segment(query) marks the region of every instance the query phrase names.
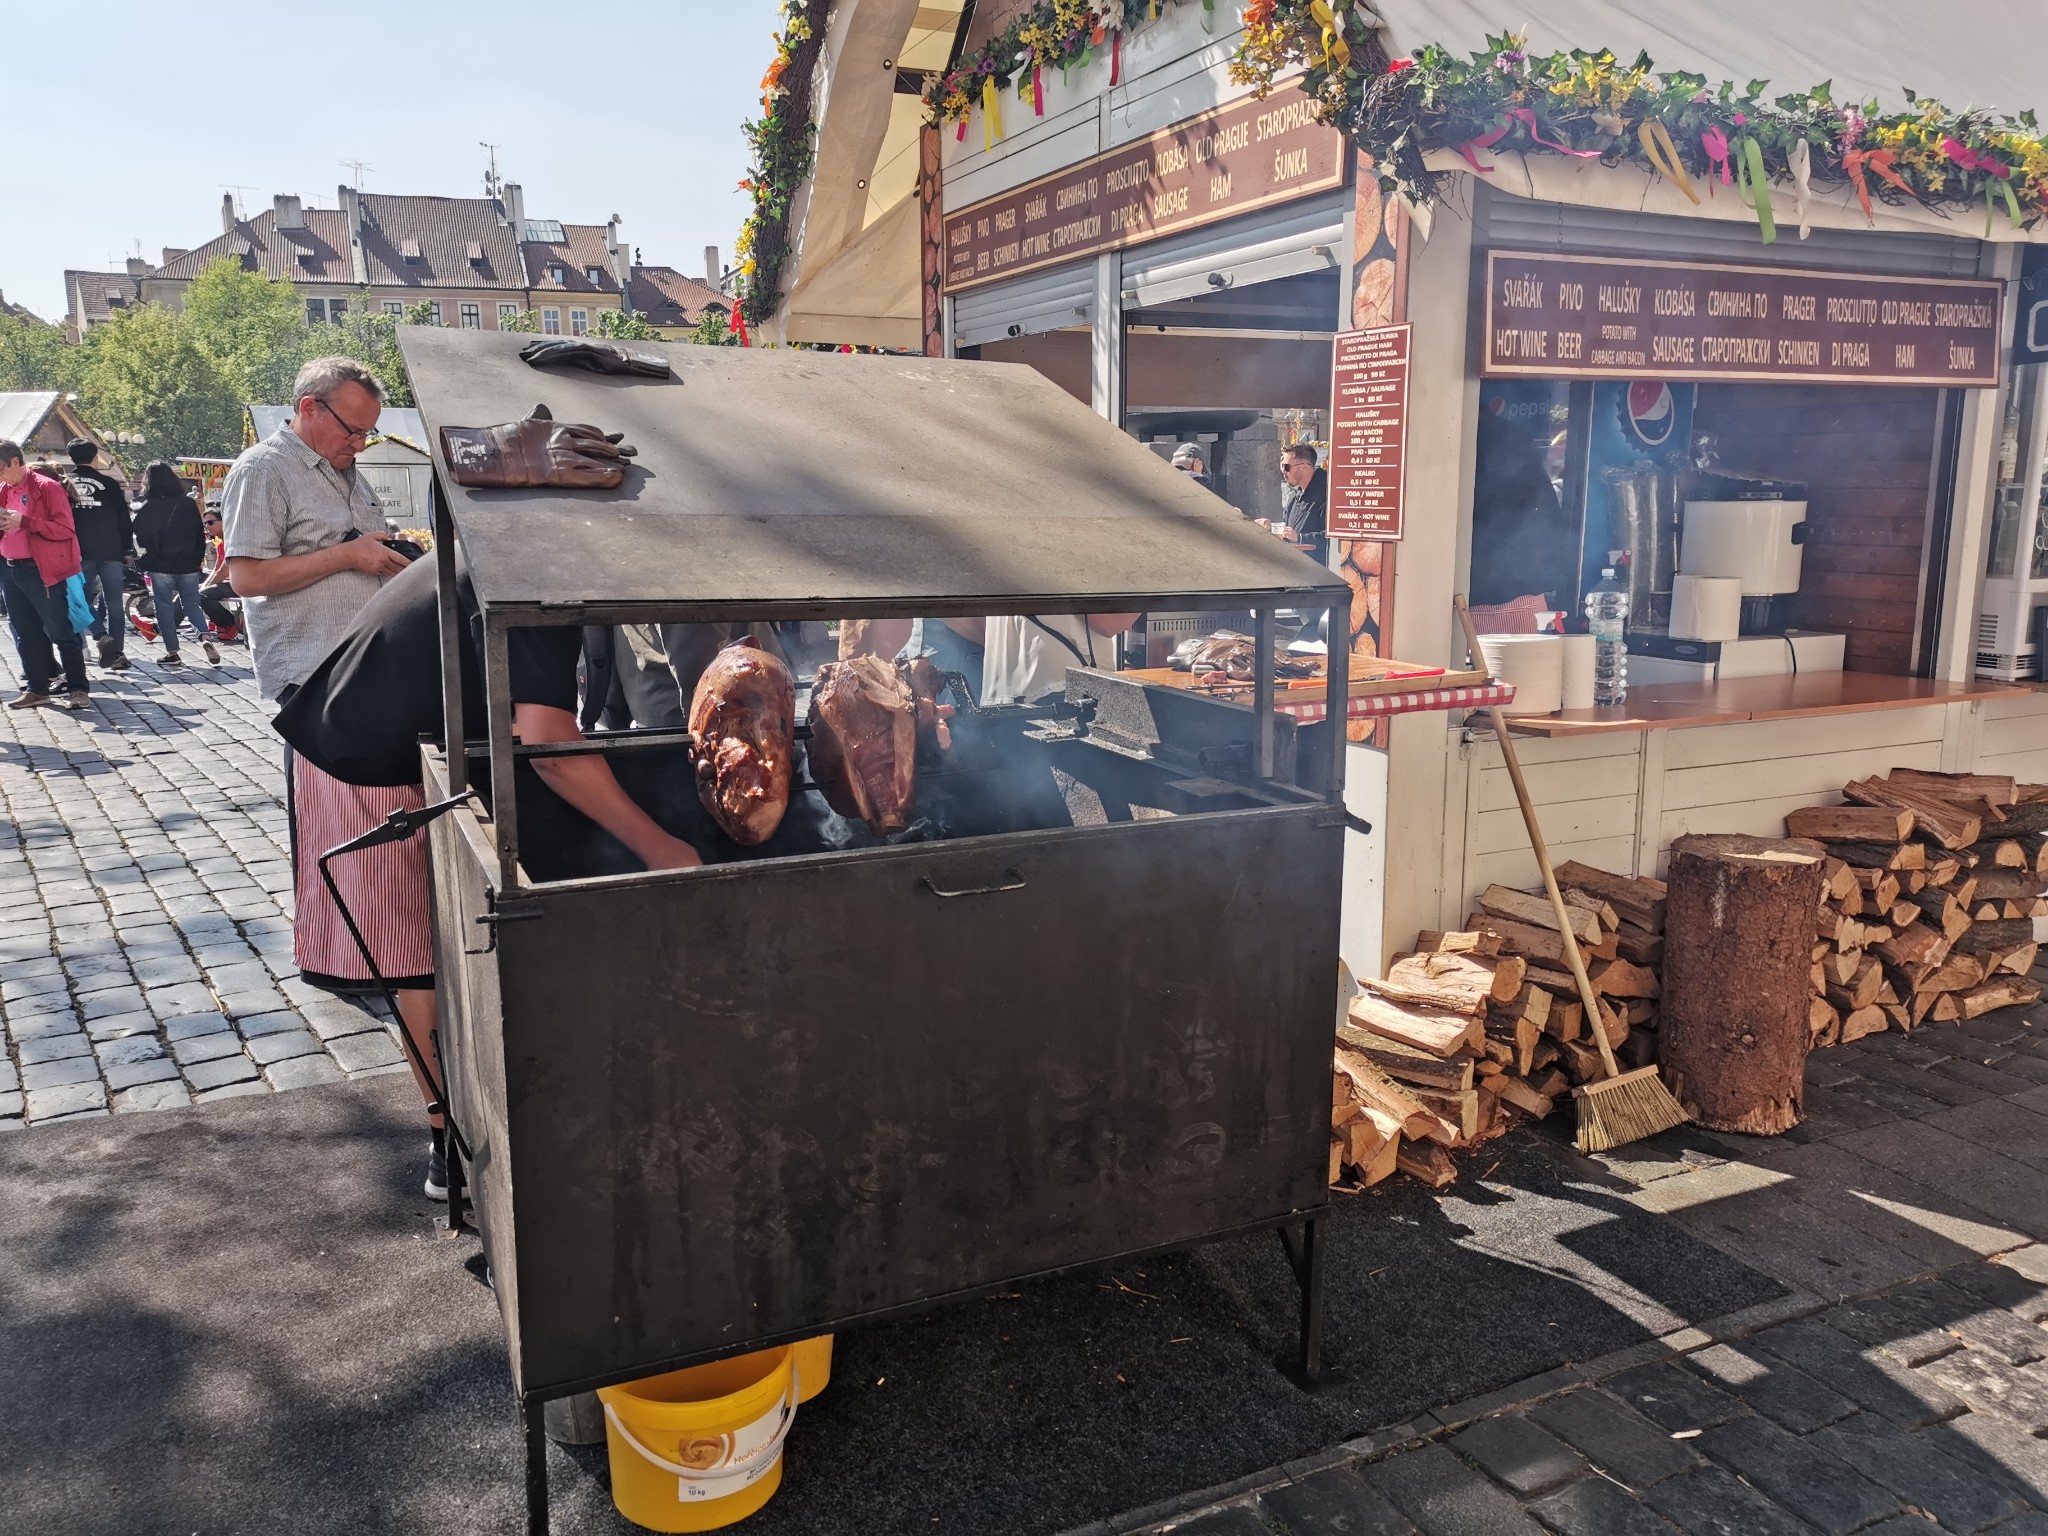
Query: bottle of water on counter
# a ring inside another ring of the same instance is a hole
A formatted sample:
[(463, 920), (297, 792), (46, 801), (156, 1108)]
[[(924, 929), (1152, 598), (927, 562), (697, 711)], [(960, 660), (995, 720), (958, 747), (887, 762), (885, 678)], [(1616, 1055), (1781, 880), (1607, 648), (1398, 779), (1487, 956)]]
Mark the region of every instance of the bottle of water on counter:
[(1585, 601), (1585, 610), (1595, 642), (1595, 670), (1594, 693), (1596, 705), (1622, 704), (1625, 700), (1627, 689), (1624, 629), (1628, 611), (1627, 589), (1617, 580), (1615, 568), (1603, 567), (1601, 581), (1588, 592)]

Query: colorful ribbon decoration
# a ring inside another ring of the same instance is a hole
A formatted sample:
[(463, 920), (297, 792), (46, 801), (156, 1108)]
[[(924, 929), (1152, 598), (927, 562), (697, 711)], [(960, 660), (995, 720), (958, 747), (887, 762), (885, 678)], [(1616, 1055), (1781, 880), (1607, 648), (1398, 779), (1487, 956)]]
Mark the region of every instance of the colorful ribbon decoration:
[(992, 150), (994, 143), (1002, 137), (999, 94), (992, 75), (984, 78), (982, 101), (984, 125), (985, 150)]
[(1681, 161), (1675, 144), (1662, 122), (1647, 120), (1638, 125), (1638, 138), (1647, 157), (1656, 171), (1678, 186), (1693, 204), (1699, 204), (1700, 199)]
[(1511, 129), (1511, 124), (1473, 138), (1458, 146), (1458, 151), (1477, 173), (1492, 174), (1494, 167), (1481, 164), (1477, 157), (1478, 152), (1491, 150)]
[(1844, 169), (1856, 190), (1862, 208), (1871, 224), (1875, 223), (1866, 172), (1872, 173), (1910, 197), (1914, 195), (1912, 187), (1902, 179), (1894, 168), (1896, 153), (1889, 149), (1870, 150), (1852, 149), (1843, 154)]
[(1808, 140), (1800, 138), (1792, 146), (1788, 154), (1788, 165), (1794, 185), (1795, 217), (1798, 223), (1800, 238), (1805, 241), (1810, 235), (1811, 226), (1807, 215), (1810, 196), (1811, 146)]
[(1507, 114), (1510, 119), (1520, 121), (1524, 126), (1532, 143), (1572, 157), (1586, 159), (1599, 159), (1603, 151), (1575, 149), (1561, 142), (1545, 139), (1540, 132), (1537, 118), (1532, 108), (1513, 108)]
[(1713, 177), (1717, 170), (1721, 184), (1728, 185), (1733, 181), (1730, 162), (1730, 146), (1724, 131), (1716, 125), (1705, 130), (1701, 136), (1701, 147), (1708, 160), (1708, 184), (1711, 193)]
[(1776, 242), (1776, 228), (1767, 175), (1760, 145), (1754, 137), (1744, 134), (1735, 145), (1738, 176), (1738, 192), (1744, 204), (1755, 208), (1762, 242), (1768, 244)]
[(1121, 70), (1121, 44), (1122, 30), (1121, 26), (1112, 33), (1112, 57), (1109, 84), (1113, 89), (1119, 82)]
[(1311, 0), (1310, 11), (1312, 18), (1322, 26), (1323, 68), (1332, 73), (1338, 68), (1348, 66), (1350, 59), (1350, 49), (1342, 34), (1342, 25), (1326, 0)]
[(1044, 117), (1044, 91), (1040, 65), (1034, 60), (1031, 73), (1030, 82), (1034, 116)]
[(2017, 227), (2022, 223), (2016, 200), (2010, 186), (2011, 168), (1989, 155), (1971, 148), (1948, 136), (1941, 143), (1942, 154), (1965, 171), (1985, 176), (1984, 195), (1987, 216), (1986, 235), (1990, 235), (1995, 215), (1996, 197), (2002, 194), (2013, 225)]

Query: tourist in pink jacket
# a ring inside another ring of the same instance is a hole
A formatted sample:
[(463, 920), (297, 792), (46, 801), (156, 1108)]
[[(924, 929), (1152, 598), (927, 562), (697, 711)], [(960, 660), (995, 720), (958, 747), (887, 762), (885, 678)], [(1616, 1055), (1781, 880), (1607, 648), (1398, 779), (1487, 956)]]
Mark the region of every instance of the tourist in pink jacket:
[(26, 689), (7, 706), (19, 710), (53, 702), (52, 689), (57, 660), (61, 656), (68, 693), (57, 705), (76, 710), (87, 706), (89, 694), (83, 639), (70, 622), (66, 585), (82, 568), (69, 494), (59, 481), (27, 467), (20, 444), (0, 439), (0, 558), (4, 558), (8, 615), (14, 631)]

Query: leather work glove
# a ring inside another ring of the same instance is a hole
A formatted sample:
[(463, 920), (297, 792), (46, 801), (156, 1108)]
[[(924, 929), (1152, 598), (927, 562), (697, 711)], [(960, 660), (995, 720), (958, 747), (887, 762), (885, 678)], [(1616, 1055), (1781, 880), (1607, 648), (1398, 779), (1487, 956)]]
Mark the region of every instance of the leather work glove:
[(637, 376), (665, 379), (671, 377), (671, 368), (667, 359), (659, 354), (645, 351), (631, 351), (612, 343), (582, 338), (547, 338), (533, 341), (522, 347), (519, 356), (532, 367), (575, 366), (600, 374)]
[(553, 487), (610, 489), (619, 485), (624, 478), (625, 460), (638, 450), (621, 442), (622, 433), (606, 434), (593, 425), (556, 423), (545, 405), (537, 405), (529, 418), (486, 428), (443, 427), (440, 432), (443, 455), (458, 485), (479, 488)]

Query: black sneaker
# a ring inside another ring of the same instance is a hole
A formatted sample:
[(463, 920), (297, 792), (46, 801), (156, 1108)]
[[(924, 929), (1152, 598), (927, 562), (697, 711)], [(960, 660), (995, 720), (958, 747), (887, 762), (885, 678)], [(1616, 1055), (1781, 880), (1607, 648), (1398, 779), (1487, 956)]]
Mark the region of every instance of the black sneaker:
[(178, 652), (167, 653), (161, 658), (160, 666), (166, 669), (182, 668), (184, 664)]
[(442, 1128), (431, 1129), (430, 1152), (424, 1186), (424, 1194), (431, 1200), (446, 1202), (448, 1196), (448, 1181), (445, 1146), (445, 1132)]

